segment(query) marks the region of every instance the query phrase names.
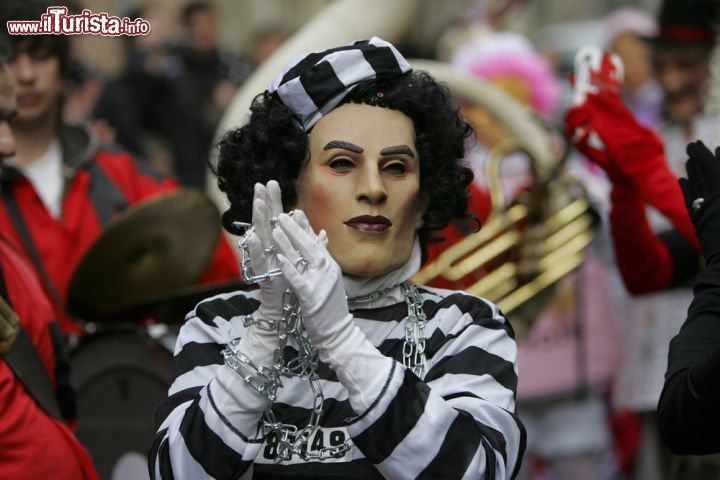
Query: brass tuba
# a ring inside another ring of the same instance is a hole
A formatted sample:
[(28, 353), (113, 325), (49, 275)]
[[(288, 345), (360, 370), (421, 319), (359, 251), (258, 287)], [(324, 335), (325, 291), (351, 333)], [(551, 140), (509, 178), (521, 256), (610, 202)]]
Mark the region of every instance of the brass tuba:
[[(414, 282), (425, 284), (441, 278), (452, 284), (462, 285), (466, 291), (493, 301), (506, 315), (513, 311), (512, 322), (518, 337), (522, 337), (547, 300), (554, 284), (583, 263), (585, 250), (592, 240), (597, 219), (582, 184), (568, 174), (565, 168), (567, 149), (562, 154), (553, 151), (549, 143), (549, 135), (541, 121), (500, 90), (484, 82), (450, 70), (448, 66), (436, 62), (414, 61), (414, 67), (428, 72), (447, 83), (454, 94), (486, 109), (503, 123), (511, 134), (510, 138), (500, 143), (491, 151), (486, 167), (486, 173), (492, 204), (491, 214), (480, 230), (467, 236), (442, 252), (433, 262), (428, 264), (413, 278)], [(502, 158), (515, 151), (522, 151), (529, 157), (533, 184), (507, 206), (501, 187), (499, 168)]]

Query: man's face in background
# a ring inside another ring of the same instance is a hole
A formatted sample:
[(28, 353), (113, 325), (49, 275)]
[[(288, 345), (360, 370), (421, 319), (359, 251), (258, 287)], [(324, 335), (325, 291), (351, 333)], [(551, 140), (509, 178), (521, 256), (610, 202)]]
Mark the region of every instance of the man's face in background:
[(13, 123), (30, 125), (50, 118), (55, 117), (60, 106), (60, 99), (65, 85), (61, 73), (60, 60), (48, 47), (33, 45), (27, 48), (18, 49), (9, 62), (9, 68), (15, 92), (17, 103), (17, 116)]
[(708, 96), (710, 80), (710, 72), (709, 63), (711, 50), (703, 46), (656, 46), (653, 53), (653, 62), (657, 78), (664, 92), (664, 114), (668, 120), (683, 123), (689, 123), (693, 117), (702, 112)]

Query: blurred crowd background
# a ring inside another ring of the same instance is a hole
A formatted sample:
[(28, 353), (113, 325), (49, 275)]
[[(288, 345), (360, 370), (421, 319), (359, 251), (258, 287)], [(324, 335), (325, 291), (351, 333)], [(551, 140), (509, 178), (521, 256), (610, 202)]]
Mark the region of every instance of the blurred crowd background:
[[(649, 306), (626, 292), (616, 269), (606, 225), (601, 228), (583, 267), (562, 281), (520, 345), (518, 401), (519, 413), (528, 428), (528, 448), (521, 476), (528, 479), (662, 479), (677, 465), (658, 439), (653, 417), (663, 379), (669, 340), (681, 326), (691, 295), (686, 287), (682, 297), (666, 297), (664, 306)], [(62, 114), (68, 123), (87, 123), (103, 143), (116, 144), (163, 172), (175, 175), (183, 185), (203, 190), (210, 184), (206, 163), (221, 121), (241, 88), (267, 59), (314, 18), (338, 0), (227, 0), (189, 1), (73, 0), (70, 11), (89, 10), (148, 20), (153, 28), (149, 36), (125, 37), (80, 36), (73, 38), (73, 65)], [(577, 49), (588, 44), (615, 51), (625, 63), (624, 101), (643, 125), (661, 129), (663, 94), (655, 76), (649, 46), (641, 39), (657, 33), (656, 15), (661, 0), (420, 0), (402, 23), (407, 29), (392, 40), (408, 58), (438, 60), (492, 84), (532, 111), (547, 125), (556, 143), (562, 143), (561, 124), (573, 98), (569, 79)], [(508, 130), (483, 109), (463, 104), (463, 111), (474, 124), (479, 141), (468, 152), (468, 161), (477, 174), (478, 187), (485, 189), (484, 170), (489, 151), (509, 135)], [(610, 182), (597, 166), (572, 153), (567, 166), (583, 183), (602, 221), (608, 218)], [(511, 198), (527, 183), (527, 159), (511, 155), (502, 165), (503, 191)], [(694, 132), (714, 147), (718, 142), (718, 122), (713, 121), (709, 131)], [(675, 173), (682, 175), (683, 153), (667, 157)], [(716, 87), (712, 83), (706, 107), (711, 112), (717, 104)], [(701, 473), (681, 478), (717, 478)], [(239, 123), (243, 117), (234, 116), (225, 123)], [(666, 322), (655, 314), (664, 311)]]
[[(145, 36), (116, 38), (86, 35), (73, 38), (74, 73), (65, 113), (68, 122), (95, 119), (102, 138), (115, 141), (163, 170), (174, 172), (185, 185), (204, 188), (203, 170), (196, 160), (210, 145), (215, 126), (237, 89), (275, 48), (333, 2), (326, 0), (213, 1), (188, 3), (171, 0), (149, 2), (86, 0), (70, 3), (71, 10), (89, 9), (132, 18), (143, 17), (152, 24), (152, 34)], [(589, 0), (569, 2), (558, 0), (452, 0), (441, 2), (421, 0), (408, 16), (406, 31), (395, 41), (409, 58), (430, 58), (449, 61), (453, 51), (459, 44), (494, 31), (513, 31), (552, 68), (562, 94), (557, 103), (542, 113), (557, 120), (570, 101), (567, 77), (571, 71), (574, 54), (581, 45), (608, 45), (611, 28), (621, 28), (619, 24), (608, 28), (606, 16), (622, 7), (639, 8), (652, 18), (659, 5), (659, 0), (593, 2)], [(651, 75), (647, 69), (648, 57), (628, 64), (641, 75)], [(632, 46), (627, 49), (630, 55), (637, 55)], [(632, 29), (649, 28), (642, 24)], [(620, 18), (618, 22), (636, 22)]]

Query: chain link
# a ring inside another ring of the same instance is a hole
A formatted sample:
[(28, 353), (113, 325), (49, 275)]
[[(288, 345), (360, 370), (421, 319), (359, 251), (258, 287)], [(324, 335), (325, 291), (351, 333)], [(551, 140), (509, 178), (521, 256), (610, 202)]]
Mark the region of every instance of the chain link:
[[(281, 270), (276, 266), (269, 269), (263, 274), (259, 275), (256, 275), (252, 267), (248, 243), (249, 238), (254, 232), (255, 226), (250, 226), (246, 231), (244, 236), (238, 245), (241, 251), (242, 255), (241, 261), (243, 281), (248, 284), (254, 284), (269, 280), (271, 278), (282, 274)], [(273, 253), (273, 258), (275, 258), (275, 247), (273, 244), (265, 246), (265, 251), (269, 253)], [(238, 225), (247, 225), (240, 222), (233, 222)]]
[(426, 342), (424, 333), (424, 329), (426, 324), (426, 316), (422, 307), (422, 299), (415, 285), (409, 282), (405, 282), (402, 286), (405, 299), (408, 309), (408, 316), (405, 325), (405, 341), (403, 347), (403, 365), (411, 369), (418, 377), (422, 378), (426, 368), (426, 361), (425, 348)]
[[(326, 447), (313, 451), (308, 447), (309, 440), (318, 429), (323, 411), (324, 397), (317, 372), (318, 362), (318, 352), (305, 333), (299, 304), (293, 292), (288, 288), (283, 295), (283, 314), (279, 320), (257, 318), (254, 314), (242, 316), (244, 327), (252, 325), (263, 330), (276, 332), (279, 342), (274, 354), (272, 368), (258, 367), (245, 355), (237, 349), (240, 339), (232, 340), (222, 352), (226, 364), (235, 370), (248, 385), (272, 401), (276, 401), (278, 388), (283, 386), (281, 377), (296, 377), (301, 381), (308, 382), (313, 395), (313, 406), (308, 423), (300, 429), (294, 425), (278, 421), (270, 405), (263, 413), (263, 430), (266, 437), (272, 434), (278, 438), (276, 462), (290, 460), (294, 454), (306, 461), (321, 460), (341, 457), (352, 448), (350, 439), (338, 446)], [(424, 372), (426, 367), (424, 330), (426, 319), (422, 306), (422, 300), (414, 284), (405, 281), (401, 286), (408, 309), (408, 316), (405, 326), (405, 340), (403, 348), (403, 364), (420, 377)], [(243, 279), (247, 283), (260, 283), (282, 273), (274, 266), (263, 274), (256, 275), (251, 268), (249, 249), (246, 241), (255, 227), (249, 227), (244, 238), (239, 244), (242, 254)], [(348, 299), (349, 305), (377, 299), (386, 294), (388, 288), (366, 296)], [(298, 347), (298, 357), (285, 361), (284, 350), (290, 340)], [(266, 246), (265, 251), (271, 254), (275, 253), (274, 247)]]
[[(263, 428), (265, 436), (275, 435), (278, 440), (276, 462), (291, 459), (294, 454), (307, 461), (341, 457), (352, 447), (349, 440), (339, 446), (325, 447), (313, 452), (307, 445), (318, 429), (323, 411), (324, 397), (317, 372), (318, 360), (318, 353), (305, 333), (298, 303), (294, 293), (289, 289), (283, 293), (283, 315), (279, 321), (258, 318), (254, 315), (242, 316), (244, 326), (254, 325), (258, 328), (276, 332), (279, 340), (278, 347), (274, 353), (273, 365), (271, 369), (256, 366), (250, 359), (236, 349), (240, 339), (232, 340), (223, 352), (226, 363), (238, 373), (249, 386), (275, 402), (277, 388), (282, 386), (281, 377), (296, 377), (301, 381), (309, 382), (313, 397), (313, 407), (308, 423), (301, 429), (293, 425), (278, 421), (270, 405), (263, 414)], [(298, 355), (286, 361), (284, 354), (285, 348), (290, 340), (294, 341), (298, 349)]]
[(233, 339), (222, 352), (225, 363), (236, 371), (248, 385), (262, 395), (266, 396), (273, 402), (276, 398), (277, 388), (283, 385), (274, 369), (268, 369), (262, 366), (258, 367), (255, 363), (244, 354), (237, 349), (241, 339)]

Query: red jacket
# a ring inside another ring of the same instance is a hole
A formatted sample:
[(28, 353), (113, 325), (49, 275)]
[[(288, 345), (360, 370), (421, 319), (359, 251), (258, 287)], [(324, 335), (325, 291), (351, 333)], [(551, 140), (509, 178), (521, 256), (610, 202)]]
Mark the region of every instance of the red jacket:
[[(63, 127), (59, 135), (66, 172), (66, 180), (60, 220), (54, 218), (48, 211), (29, 180), (15, 169), (3, 168), (2, 188), (7, 189), (14, 197), (45, 270), (60, 297), (64, 303), (73, 272), (84, 255), (114, 215), (134, 203), (162, 192), (180, 188), (175, 181), (167, 177), (161, 178), (134, 160), (124, 151), (99, 150), (92, 145), (91, 138), (85, 130), (73, 127)], [(239, 270), (236, 258), (227, 241), (223, 240), (219, 245), (208, 269), (200, 281), (204, 282), (238, 278)], [(0, 203), (0, 230), (7, 232), (18, 245), (25, 245), (15, 227), (3, 199)], [(57, 302), (53, 302), (57, 316), (64, 332), (82, 333), (82, 329), (66, 314)], [(54, 300), (53, 293), (46, 289), (49, 299)], [(30, 256), (30, 250), (25, 246), (26, 253)]]
[[(89, 455), (81, 445), (66, 424), (46, 414), (29, 394), (4, 360), (0, 356), (0, 479), (22, 479), (93, 480), (98, 478)], [(0, 266), (10, 302), (18, 315), (22, 325), (38, 352), (54, 385), (55, 359), (49, 326), (53, 317), (53, 310), (32, 270), (19, 249), (0, 231)]]

